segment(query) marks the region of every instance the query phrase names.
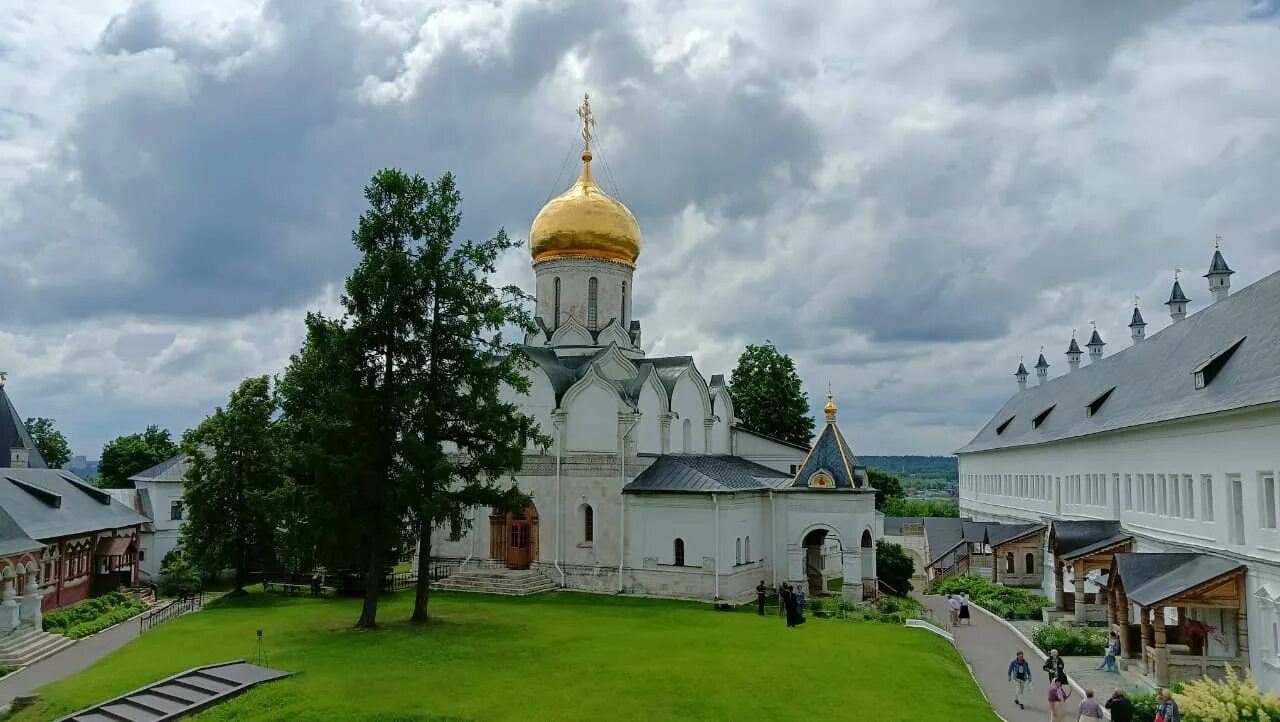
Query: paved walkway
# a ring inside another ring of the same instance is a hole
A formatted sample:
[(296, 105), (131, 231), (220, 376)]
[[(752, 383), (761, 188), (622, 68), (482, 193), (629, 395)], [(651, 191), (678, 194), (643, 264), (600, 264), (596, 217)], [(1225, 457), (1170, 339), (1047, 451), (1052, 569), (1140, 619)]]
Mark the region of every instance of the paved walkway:
[(134, 618), (101, 633), (85, 639), (12, 675), (0, 679), (0, 705), (7, 705), (16, 696), (30, 693), (44, 686), (80, 672), (111, 652), (125, 645), (139, 635), (139, 622)]
[[(997, 713), (1008, 722), (1043, 722), (1049, 718), (1047, 698), (1048, 684), (1046, 674), (1040, 670), (1043, 661), (1034, 648), (1029, 648), (1009, 628), (974, 609), (970, 624), (946, 628), (955, 636), (956, 646), (973, 671), (975, 677)], [(1024, 696), (1025, 710), (1013, 704), (1013, 688), (1007, 676), (1008, 665), (1017, 651), (1023, 651), (1035, 675), (1034, 684)], [(949, 618), (945, 597), (926, 596), (921, 598), (939, 621), (945, 625)], [(1073, 694), (1066, 706), (1064, 718), (1074, 720), (1079, 695)]]

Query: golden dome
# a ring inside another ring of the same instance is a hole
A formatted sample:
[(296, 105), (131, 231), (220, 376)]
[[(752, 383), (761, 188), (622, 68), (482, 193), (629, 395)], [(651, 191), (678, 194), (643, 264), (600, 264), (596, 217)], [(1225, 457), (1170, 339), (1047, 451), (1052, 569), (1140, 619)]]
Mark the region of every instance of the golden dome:
[(634, 267), (641, 249), (641, 232), (633, 215), (623, 204), (605, 193), (596, 183), (591, 170), (592, 153), (584, 149), (582, 171), (576, 182), (566, 191), (546, 204), (535, 218), (529, 236), (533, 263), (562, 258), (588, 258), (612, 261)]
[(837, 407), (833, 400), (833, 396), (830, 387), (827, 396), (827, 401), (824, 407), (824, 411), (827, 421), (833, 423), (835, 422), (837, 411)]

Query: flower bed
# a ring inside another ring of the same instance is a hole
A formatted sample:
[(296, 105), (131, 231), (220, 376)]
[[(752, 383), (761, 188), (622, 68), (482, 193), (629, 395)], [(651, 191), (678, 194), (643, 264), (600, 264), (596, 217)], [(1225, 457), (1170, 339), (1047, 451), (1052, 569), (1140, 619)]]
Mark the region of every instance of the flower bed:
[(1224, 682), (1206, 679), (1182, 683), (1180, 691), (1177, 686), (1172, 687), (1175, 699), (1180, 709), (1183, 722), (1270, 722), (1280, 719), (1280, 697), (1271, 692), (1263, 694), (1249, 670), (1242, 679), (1233, 668), (1228, 665)]
[(1038, 648), (1045, 652), (1056, 649), (1063, 656), (1100, 656), (1104, 654), (1108, 640), (1107, 632), (1103, 629), (1094, 627), (1078, 627), (1053, 624), (1035, 627), (1031, 638)]
[(967, 575), (959, 577), (953, 577), (935, 582), (930, 589), (930, 593), (940, 595), (967, 594), (970, 600), (996, 615), (1008, 619), (1041, 619), (1042, 609), (1050, 604), (1047, 598), (1030, 590), (994, 584), (979, 576)]
[(73, 639), (78, 639), (92, 635), (126, 620), (146, 610), (146, 605), (133, 601), (131, 597), (119, 592), (113, 592), (102, 596), (89, 599), (75, 607), (46, 614), (43, 618), (43, 631), (61, 634)]
[(872, 604), (856, 604), (844, 600), (812, 598), (806, 602), (806, 612), (811, 613), (814, 617), (878, 623), (903, 624), (919, 607), (919, 603), (908, 597), (896, 597), (888, 596)]

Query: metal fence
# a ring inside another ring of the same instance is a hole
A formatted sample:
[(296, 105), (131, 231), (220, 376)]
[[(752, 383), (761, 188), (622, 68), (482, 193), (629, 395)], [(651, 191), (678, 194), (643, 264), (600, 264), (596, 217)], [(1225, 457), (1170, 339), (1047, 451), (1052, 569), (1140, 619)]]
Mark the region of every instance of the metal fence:
[(204, 597), (202, 590), (188, 596), (174, 600), (139, 618), (140, 626), (140, 634), (158, 625), (189, 612), (203, 607)]

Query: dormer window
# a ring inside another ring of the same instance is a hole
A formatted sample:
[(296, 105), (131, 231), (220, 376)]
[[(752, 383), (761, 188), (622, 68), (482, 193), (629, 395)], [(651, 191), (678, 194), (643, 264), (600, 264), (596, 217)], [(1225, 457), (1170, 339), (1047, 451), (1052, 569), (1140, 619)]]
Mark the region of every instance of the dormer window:
[(1056, 404), (1049, 407), (1036, 416), (1033, 420), (1033, 428), (1039, 428), (1051, 412), (1056, 406)]
[(1015, 418), (1015, 416), (1011, 416), (1003, 422), (998, 425), (996, 429), (997, 435), (1001, 435)]
[(1116, 387), (1111, 387), (1089, 403), (1086, 407), (1086, 416), (1091, 417), (1098, 412), (1098, 411), (1114, 391)]
[(1211, 356), (1193, 370), (1196, 389), (1203, 389), (1214, 379), (1247, 337), (1242, 337)]

